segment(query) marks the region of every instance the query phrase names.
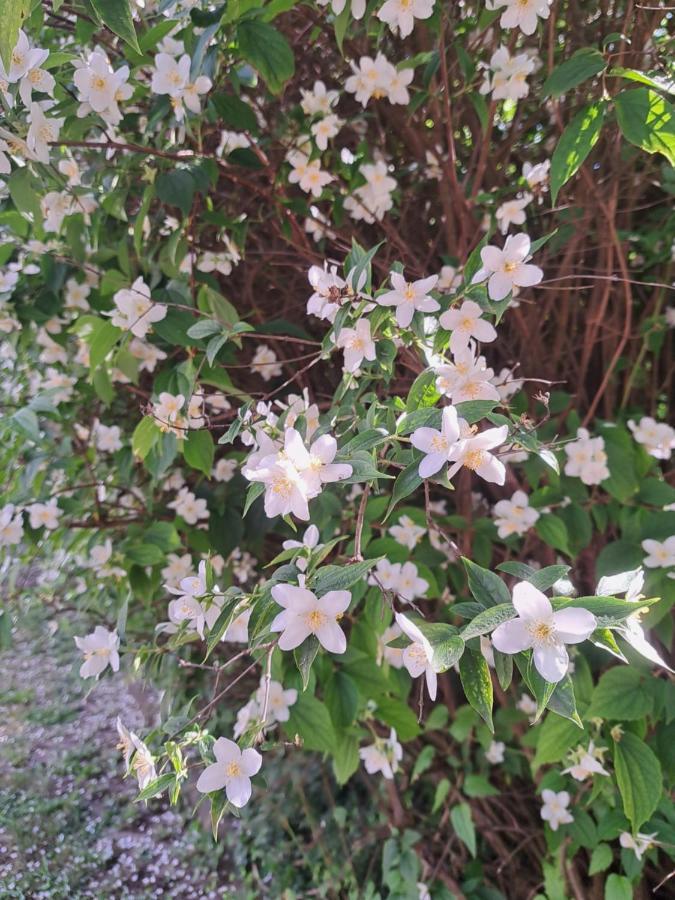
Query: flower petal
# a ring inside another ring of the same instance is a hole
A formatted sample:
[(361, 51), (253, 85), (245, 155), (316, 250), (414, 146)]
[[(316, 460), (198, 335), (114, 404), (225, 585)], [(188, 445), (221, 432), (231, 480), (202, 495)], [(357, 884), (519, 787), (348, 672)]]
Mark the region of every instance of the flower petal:
[(521, 617), (526, 620), (543, 620), (550, 619), (553, 613), (549, 599), (543, 593), (528, 582), (520, 582), (514, 586), (513, 593), (513, 604)]
[(554, 621), (557, 637), (566, 644), (572, 644), (581, 642), (587, 639), (597, 626), (597, 621), (595, 616), (587, 610), (575, 607), (570, 607), (554, 613)]
[(513, 654), (530, 648), (532, 644), (532, 640), (523, 620), (518, 618), (503, 623), (497, 627), (491, 636), (492, 642), (494, 646), (498, 651), (509, 654)]

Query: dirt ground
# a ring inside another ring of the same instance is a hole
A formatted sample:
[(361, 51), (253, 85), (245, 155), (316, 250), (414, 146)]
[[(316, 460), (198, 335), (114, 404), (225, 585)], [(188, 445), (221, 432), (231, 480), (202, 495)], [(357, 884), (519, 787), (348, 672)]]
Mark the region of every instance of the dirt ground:
[(78, 677), (78, 657), (71, 636), (59, 629), (52, 635), (44, 622), (31, 621), (14, 638), (12, 645), (0, 654), (0, 898), (47, 898), (215, 898), (233, 895), (224, 884), (230, 880), (220, 848), (214, 845), (209, 832), (186, 827), (181, 817), (160, 800), (133, 804), (137, 792), (134, 778), (125, 781), (115, 725), (117, 714), (128, 727), (144, 733), (152, 723), (157, 698), (123, 676), (85, 682)]

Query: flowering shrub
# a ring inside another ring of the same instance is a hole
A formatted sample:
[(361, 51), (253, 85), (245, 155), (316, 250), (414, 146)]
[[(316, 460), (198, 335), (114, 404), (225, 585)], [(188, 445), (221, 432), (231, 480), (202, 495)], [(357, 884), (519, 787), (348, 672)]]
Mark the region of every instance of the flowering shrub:
[(249, 803), (264, 806), (267, 761), (282, 771), (304, 752), (322, 755), (336, 795), (361, 778), (385, 828), (367, 838), (382, 854), (381, 872), (357, 859), (349, 872), (330, 871), (330, 889), (354, 896), (425, 897), (591, 896), (628, 897), (639, 884), (660, 884), (675, 850), (675, 816), (666, 794), (673, 775), (672, 601), (675, 596), (675, 489), (668, 471), (675, 431), (667, 422), (672, 266), (675, 130), (665, 53), (669, 13), (648, 6), (519, 0), (454, 3), (426, 0), (210, 3), (97, 0), (44, 4), (11, 0), (0, 24), (1, 307), (4, 411), (0, 527), (7, 585), (3, 632), (37, 591), (22, 587), (21, 570), (37, 560), (44, 614), (77, 630), (72, 655), (83, 679), (138, 673), (163, 689), (162, 720), (154, 731), (139, 736), (117, 721), (125, 768), (139, 780), (139, 797), (205, 802), (214, 827)]

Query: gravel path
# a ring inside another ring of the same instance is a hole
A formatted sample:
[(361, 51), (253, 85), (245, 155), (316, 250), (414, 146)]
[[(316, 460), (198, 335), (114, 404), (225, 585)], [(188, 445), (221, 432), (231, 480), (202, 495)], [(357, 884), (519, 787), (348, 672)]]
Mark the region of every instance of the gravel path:
[(132, 803), (137, 792), (134, 779), (124, 781), (114, 722), (118, 714), (128, 727), (145, 732), (153, 721), (155, 698), (121, 675), (104, 678), (97, 684), (82, 681), (77, 674), (77, 658), (71, 636), (58, 631), (51, 636), (43, 623), (28, 625), (0, 655), (0, 851), (0, 898), (78, 898), (215, 898), (232, 895), (224, 886), (227, 878), (221, 849), (213, 844), (210, 833), (185, 826), (180, 816), (157, 799), (148, 805)]

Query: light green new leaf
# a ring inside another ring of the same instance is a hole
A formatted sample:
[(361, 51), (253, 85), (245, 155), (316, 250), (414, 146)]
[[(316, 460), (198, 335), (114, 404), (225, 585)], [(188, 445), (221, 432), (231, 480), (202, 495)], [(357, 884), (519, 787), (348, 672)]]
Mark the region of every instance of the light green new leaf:
[(215, 449), (211, 432), (206, 429), (189, 430), (183, 446), (183, 451), (185, 460), (192, 468), (202, 472), (208, 477), (211, 475), (213, 464)]
[(660, 153), (675, 167), (675, 107), (660, 94), (646, 86), (634, 89), (625, 90), (616, 96), (615, 103), (617, 118), (623, 136), (630, 142), (651, 154)]
[(9, 70), (11, 62), (11, 53), (17, 42), (19, 31), (30, 11), (31, 5), (30, 0), (6, 0), (2, 5), (2, 15), (0, 15), (0, 58), (6, 70)]
[(577, 172), (586, 159), (598, 140), (603, 126), (606, 105), (605, 101), (598, 101), (588, 105), (581, 110), (564, 130), (553, 154), (551, 162), (551, 186), (552, 202), (556, 202), (558, 194), (563, 185)]
[(476, 857), (477, 848), (475, 827), (472, 818), (471, 809), (468, 803), (461, 803), (452, 809), (450, 815), (452, 825), (457, 835), (467, 847), (474, 858)]

